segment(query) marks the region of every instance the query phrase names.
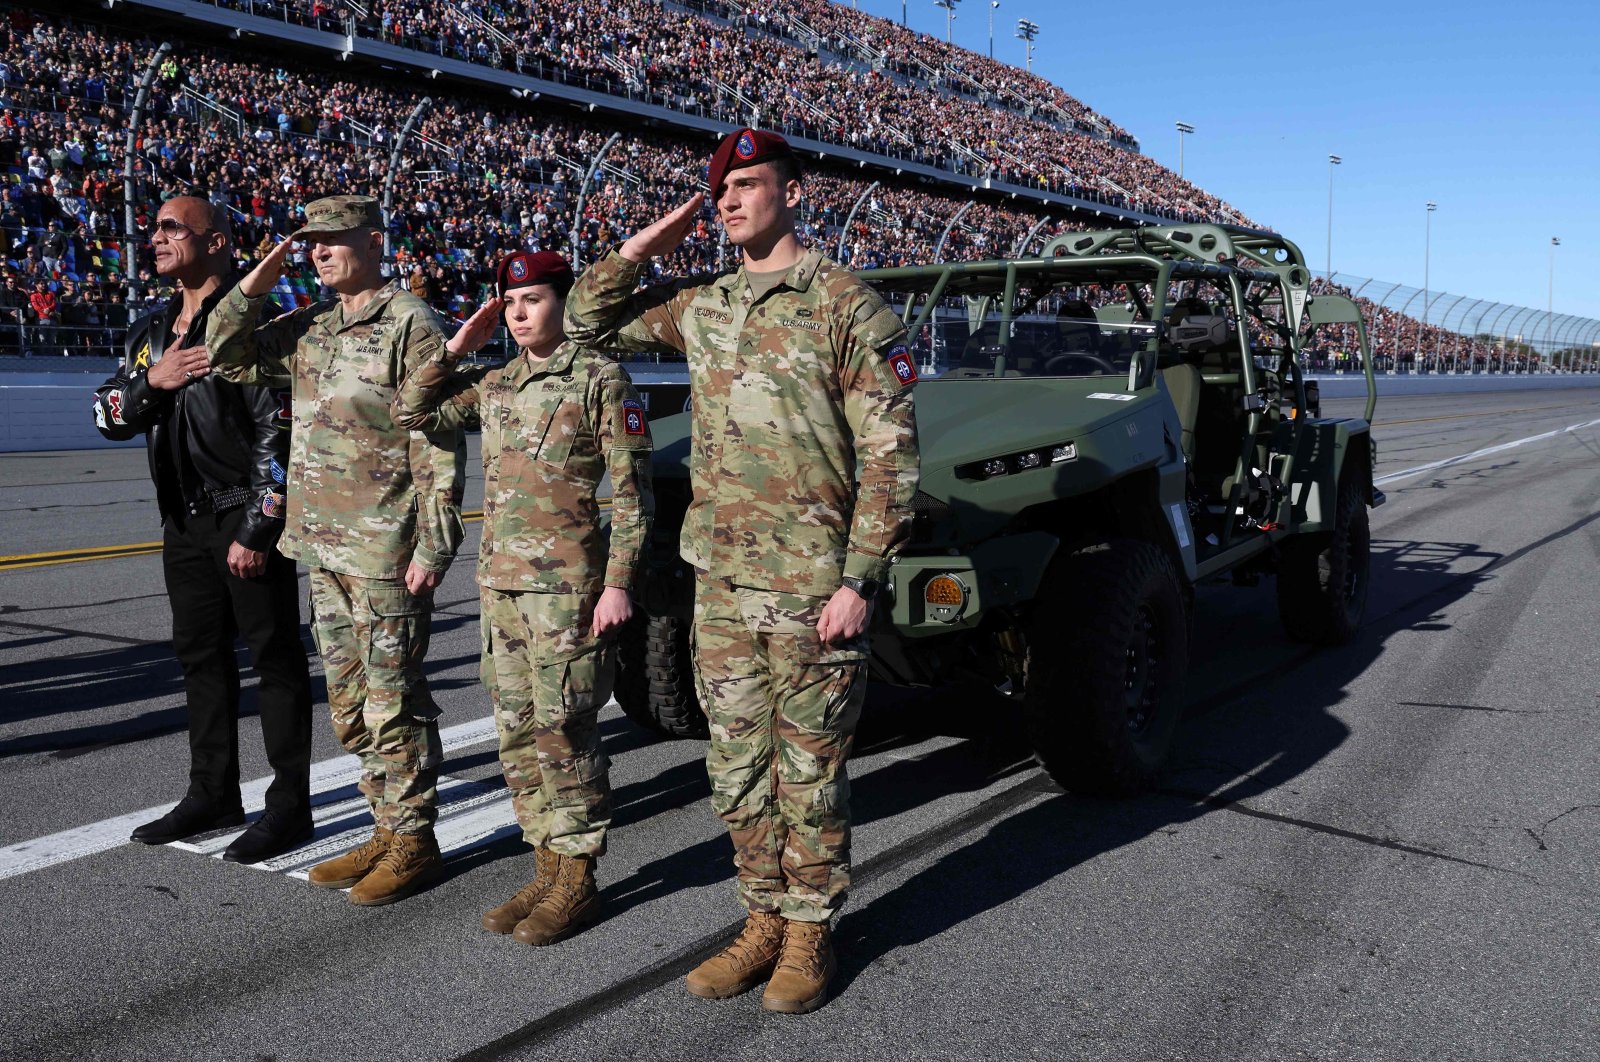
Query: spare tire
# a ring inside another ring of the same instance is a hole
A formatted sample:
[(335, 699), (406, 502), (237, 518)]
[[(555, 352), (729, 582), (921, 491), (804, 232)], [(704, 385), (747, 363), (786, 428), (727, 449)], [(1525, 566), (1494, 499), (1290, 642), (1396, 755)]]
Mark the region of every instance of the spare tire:
[(689, 620), (669, 615), (651, 615), (637, 608), (634, 617), (619, 631), (615, 696), (625, 714), (642, 727), (667, 738), (707, 738), (708, 723), (699, 703), (694, 683), (689, 641)]

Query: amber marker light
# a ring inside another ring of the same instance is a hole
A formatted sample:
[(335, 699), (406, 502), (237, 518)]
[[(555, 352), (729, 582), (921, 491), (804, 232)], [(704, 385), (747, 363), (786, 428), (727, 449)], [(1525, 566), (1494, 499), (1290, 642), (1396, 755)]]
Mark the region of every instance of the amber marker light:
[(967, 588), (955, 575), (943, 574), (930, 579), (924, 586), (924, 600), (932, 617), (943, 622), (949, 622), (956, 619), (967, 602), (968, 594)]

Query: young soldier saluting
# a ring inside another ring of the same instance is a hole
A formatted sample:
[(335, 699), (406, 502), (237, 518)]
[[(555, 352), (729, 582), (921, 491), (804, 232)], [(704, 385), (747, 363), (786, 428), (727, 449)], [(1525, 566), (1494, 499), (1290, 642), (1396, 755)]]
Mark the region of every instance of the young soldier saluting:
[[(498, 296), (475, 313), (450, 343), (406, 379), (395, 400), (395, 420), (403, 426), (431, 431), (482, 425), (485, 478), (484, 525), (477, 572), (481, 589), (482, 679), (494, 703), (502, 766), (525, 839), (534, 847), (536, 878), (513, 898), (483, 915), (483, 927), (535, 946), (555, 943), (590, 923), (600, 910), (593, 869), (605, 850), (611, 794), (596, 718), (613, 690), (614, 652), (607, 635), (633, 615), (629, 595), (653, 511), (650, 471), (651, 440), (644, 409), (623, 367), (563, 340), (562, 315), (574, 273), (561, 255), (543, 251), (508, 255), (497, 268)], [(522, 354), (501, 369), (455, 371), (459, 358), (484, 346), (499, 324), (502, 307), (505, 323)], [(608, 471), (614, 488), (609, 548), (602, 533), (595, 489)]]
[[(383, 221), (377, 201), (367, 196), (333, 196), (307, 205), (304, 226), (272, 250), (216, 307), (206, 338), (215, 371), (235, 382), (293, 384), (293, 416), (286, 525), (279, 549), (309, 567), (315, 635), (323, 657), (333, 728), (343, 746), (362, 760), (361, 786), (376, 822), (373, 838), (353, 851), (312, 868), (310, 883), (328, 888), (351, 886), (350, 902), (375, 906), (401, 900), (439, 874), (443, 867), (433, 832), (438, 767), (442, 759), (437, 713), (421, 669), (429, 641), (432, 597), (464, 535), (459, 508), (464, 479), (464, 441), (459, 431), (411, 432), (393, 422), (391, 404), (404, 377), (443, 350), (445, 339), (438, 317), (426, 304), (382, 275)], [(307, 240), (319, 279), (338, 296), (258, 326), (261, 309), (295, 240)]]
[(785, 140), (774, 134), (744, 128), (724, 138), (710, 162), (708, 182), (729, 240), (744, 252), (740, 269), (633, 292), (644, 263), (677, 247), (695, 221), (700, 195), (636, 235), (585, 273), (568, 302), (568, 336), (606, 349), (684, 352), (689, 361), (693, 418), (690, 471), (694, 497), (681, 534), (681, 555), (698, 570), (693, 634), (696, 677), (712, 735), (708, 761), (715, 809), (731, 829), (740, 893), (750, 915), (735, 944), (688, 974), (690, 993), (715, 999), (737, 994), (771, 978), (762, 1003), (769, 1010), (804, 1013), (822, 1005), (835, 967), (827, 921), (843, 901), (849, 880), (848, 756), (865, 692), (866, 630), (874, 596), (908, 529), (919, 464), (911, 389), (917, 377), (899, 319), (870, 288), (821, 254), (804, 251), (793, 229), (801, 192), (799, 165)]

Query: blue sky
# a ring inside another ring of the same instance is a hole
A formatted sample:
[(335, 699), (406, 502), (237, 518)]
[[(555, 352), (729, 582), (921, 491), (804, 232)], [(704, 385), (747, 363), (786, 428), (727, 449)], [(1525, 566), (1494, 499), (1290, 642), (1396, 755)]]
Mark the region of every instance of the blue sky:
[[(1581, 3), (1415, 2), (1172, 4), (1088, 4), (1075, 0), (1001, 0), (994, 19), (995, 58), (1022, 66), (1024, 44), (1013, 36), (1018, 17), (1040, 24), (1033, 69), (1133, 132), (1149, 156), (1178, 168), (1177, 119), (1196, 126), (1184, 147), (1184, 175), (1299, 243), (1314, 268), (1322, 269), (1328, 245), (1328, 154), (1345, 160), (1334, 174), (1333, 269), (1421, 287), (1424, 279), (1425, 201), (1434, 200), (1429, 277), (1432, 289), (1541, 307), (1546, 306), (1551, 236), (1562, 238), (1555, 259), (1555, 310), (1600, 318), (1600, 292), (1586, 267), (1600, 247), (1600, 17)], [(954, 26), (954, 43), (987, 53), (989, 0), (961, 0)], [(909, 26), (943, 38), (946, 14), (930, 0), (907, 0)], [(857, 0), (858, 8), (899, 22), (902, 0)]]

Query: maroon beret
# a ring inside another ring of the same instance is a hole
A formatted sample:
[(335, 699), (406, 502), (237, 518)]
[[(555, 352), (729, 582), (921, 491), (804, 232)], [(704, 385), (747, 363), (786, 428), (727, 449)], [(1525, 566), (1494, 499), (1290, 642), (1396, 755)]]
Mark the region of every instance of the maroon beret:
[(788, 142), (779, 134), (744, 127), (727, 135), (721, 142), (712, 157), (708, 170), (708, 182), (713, 203), (720, 197), (721, 187), (729, 172), (776, 159), (794, 157)]
[(563, 299), (574, 284), (574, 275), (570, 265), (562, 255), (551, 251), (523, 252), (509, 254), (500, 261), (496, 273), (498, 294), (502, 297), (512, 289), (545, 284), (552, 285)]

